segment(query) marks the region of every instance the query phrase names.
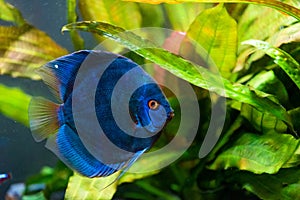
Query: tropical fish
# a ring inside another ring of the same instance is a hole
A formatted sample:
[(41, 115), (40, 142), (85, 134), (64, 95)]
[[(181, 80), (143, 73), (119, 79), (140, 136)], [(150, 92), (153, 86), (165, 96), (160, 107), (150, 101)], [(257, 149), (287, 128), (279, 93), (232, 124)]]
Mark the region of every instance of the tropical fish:
[(140, 66), (128, 58), (108, 52), (95, 50), (81, 50), (49, 62), (41, 67), (38, 72), (57, 98), (60, 103), (55, 103), (41, 97), (35, 97), (30, 101), (29, 110), (30, 127), (34, 138), (37, 142), (47, 139), (46, 147), (56, 154), (65, 164), (82, 175), (89, 177), (101, 177), (108, 176), (120, 170), (126, 171), (142, 154), (150, 148), (160, 135), (162, 129), (173, 116), (173, 111), (159, 86)]
[(12, 177), (10, 173), (4, 173), (0, 174), (0, 184), (1, 184), (6, 181), (10, 179), (12, 178), (10, 177)]

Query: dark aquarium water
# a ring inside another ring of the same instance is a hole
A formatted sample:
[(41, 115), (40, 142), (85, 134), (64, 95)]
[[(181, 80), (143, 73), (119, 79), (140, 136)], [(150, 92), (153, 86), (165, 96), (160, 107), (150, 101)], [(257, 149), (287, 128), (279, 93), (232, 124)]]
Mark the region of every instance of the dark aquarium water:
[[(147, 5), (151, 0), (137, 0), (145, 3), (130, 2), (121, 0), (0, 0), (0, 200), (23, 200), (94, 199), (184, 199), (205, 199), (218, 200), (241, 199), (245, 200), (268, 199), (300, 199), (300, 80), (300, 33), (300, 0), (272, 1), (246, 0), (241, 3), (191, 3)], [(58, 111), (58, 120), (54, 120), (55, 105), (36, 98), (30, 108), (31, 119), (36, 138), (48, 137), (52, 150), (58, 147), (57, 157), (44, 146), (46, 141), (36, 143), (28, 127), (28, 106), (31, 97), (41, 96), (51, 101), (57, 102), (47, 86), (40, 80), (34, 70), (52, 60), (50, 64), (43, 68), (45, 74), (50, 75), (53, 90), (57, 85), (65, 103)], [(21, 198), (7, 199), (7, 193), (16, 185), (21, 186)], [(46, 134), (54, 132), (55, 125), (61, 126), (55, 141)], [(133, 61), (118, 57), (111, 56), (115, 51)], [(82, 62), (87, 56), (90, 51), (92, 60)], [(143, 67), (149, 75), (140, 76), (141, 71)], [(67, 163), (70, 168), (59, 162), (58, 158)], [(139, 71), (132, 71), (136, 65)], [(99, 49), (111, 52), (94, 51)], [(125, 151), (112, 151), (120, 148)], [(62, 26), (66, 32), (61, 33)], [(106, 141), (104, 135), (110, 136)]]
[[(11, 184), (18, 183), (22, 183), (29, 177), (39, 172), (43, 166), (55, 166), (57, 161), (57, 157), (44, 147), (44, 143), (36, 143), (32, 137), (29, 129), (21, 124), (14, 121), (0, 114), (0, 147), (1, 151), (0, 158), (0, 173), (11, 172), (12, 176), (12, 179), (1, 184), (0, 189), (0, 199), (4, 199), (6, 192)], [(60, 31), (61, 27), (66, 23), (66, 1), (62, 0), (58, 1), (49, 1), (33, 0), (29, 1), (15, 0), (7, 0), (7, 2), (13, 5), (21, 11), (23, 16), (27, 21), (29, 23), (48, 34), (53, 40), (65, 48), (68, 49), (72, 48), (71, 41), (67, 35), (62, 35)], [(13, 78), (3, 75), (5, 76), (0, 76), (0, 84), (4, 84), (13, 87), (18, 87), (28, 94), (35, 96), (49, 96), (51, 95), (47, 87), (40, 81), (33, 81), (29, 79), (21, 78)], [(0, 25), (10, 25), (6, 22), (0, 21)]]

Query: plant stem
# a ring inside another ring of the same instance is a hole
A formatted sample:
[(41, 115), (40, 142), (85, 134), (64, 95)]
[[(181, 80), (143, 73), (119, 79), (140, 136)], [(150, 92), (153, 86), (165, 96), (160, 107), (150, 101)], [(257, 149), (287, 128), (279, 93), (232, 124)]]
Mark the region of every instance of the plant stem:
[(169, 200), (179, 200), (179, 198), (173, 195), (169, 194), (168, 193), (163, 191), (144, 181), (137, 181), (136, 184), (137, 185), (142, 188), (148, 192), (149, 192), (162, 198), (162, 199)]

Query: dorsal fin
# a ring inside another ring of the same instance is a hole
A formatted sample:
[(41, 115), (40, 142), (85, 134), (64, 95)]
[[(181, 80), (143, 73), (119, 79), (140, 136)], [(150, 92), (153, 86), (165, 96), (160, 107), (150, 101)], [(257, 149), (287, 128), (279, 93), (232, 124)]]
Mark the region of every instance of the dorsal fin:
[(41, 76), (43, 80), (50, 88), (52, 92), (59, 101), (65, 101), (71, 93), (73, 88), (74, 81), (76, 76), (76, 74), (82, 63), (91, 51), (92, 50), (81, 50), (56, 59), (47, 63), (38, 69), (37, 73)]

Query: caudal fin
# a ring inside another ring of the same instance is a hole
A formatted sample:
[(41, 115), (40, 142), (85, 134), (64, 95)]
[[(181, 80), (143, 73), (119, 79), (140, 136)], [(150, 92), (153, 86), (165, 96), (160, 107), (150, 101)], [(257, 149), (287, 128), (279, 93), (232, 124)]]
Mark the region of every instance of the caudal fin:
[(33, 97), (29, 105), (29, 117), (30, 127), (33, 137), (35, 141), (39, 142), (47, 138), (48, 136), (57, 132), (59, 127), (58, 114), (59, 105), (40, 97)]

